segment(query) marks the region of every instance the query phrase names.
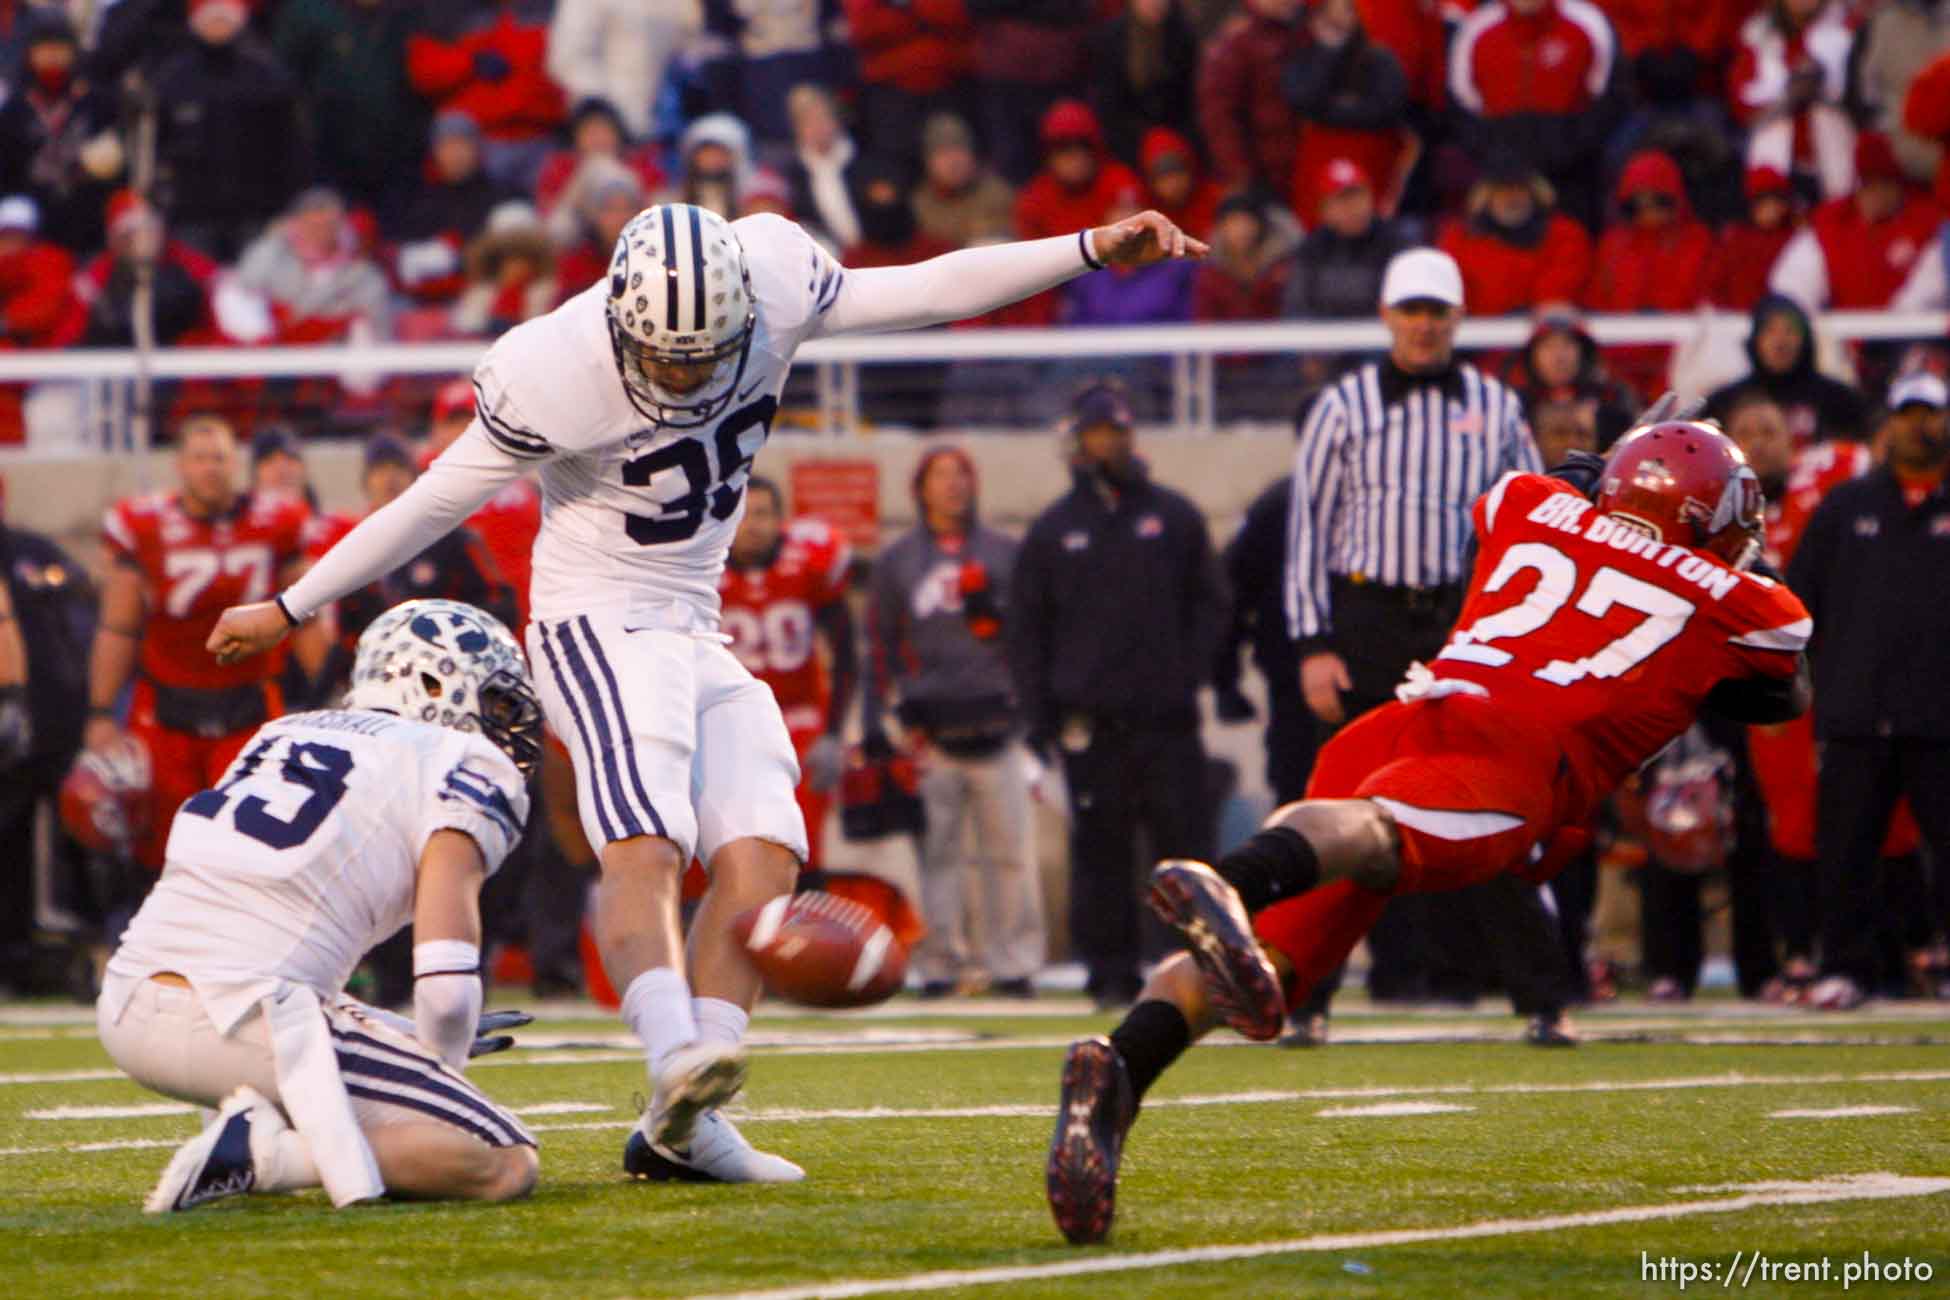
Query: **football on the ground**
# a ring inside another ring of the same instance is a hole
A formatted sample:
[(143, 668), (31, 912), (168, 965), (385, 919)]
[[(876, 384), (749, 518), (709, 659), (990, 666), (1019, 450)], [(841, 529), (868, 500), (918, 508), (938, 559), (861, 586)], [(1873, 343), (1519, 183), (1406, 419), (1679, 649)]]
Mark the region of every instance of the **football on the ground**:
[(880, 916), (858, 902), (822, 892), (813, 891), (778, 897), (744, 912), (734, 920), (734, 933), (764, 978), (769, 992), (787, 1000), (814, 1007), (862, 1007), (884, 1001), (900, 988), (906, 973), (907, 950)]

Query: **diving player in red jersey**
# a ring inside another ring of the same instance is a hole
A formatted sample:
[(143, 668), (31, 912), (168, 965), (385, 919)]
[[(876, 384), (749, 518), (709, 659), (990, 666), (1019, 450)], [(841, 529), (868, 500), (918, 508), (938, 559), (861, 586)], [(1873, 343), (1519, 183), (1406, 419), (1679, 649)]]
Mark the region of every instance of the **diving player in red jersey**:
[(1555, 477), (1510, 473), (1473, 506), (1480, 550), (1458, 626), (1431, 664), (1413, 669), (1393, 702), (1354, 721), (1322, 747), (1306, 799), (1277, 810), (1260, 833), (1217, 865), (1167, 859), (1152, 874), (1151, 906), (1185, 936), (1188, 950), (1160, 965), (1124, 1022), (1108, 1037), (1078, 1041), (1066, 1056), (1060, 1108), (1046, 1171), (1048, 1199), (1059, 1227), (1071, 1242), (1100, 1241), (1110, 1228), (1122, 1142), (1145, 1091), (1192, 1040), (1223, 1022), (1254, 1040), (1278, 1036), (1287, 1004), (1341, 962), (1395, 894), (1464, 888), (1507, 872), (1542, 882), (1581, 849), (1590, 816), (1623, 778), (1687, 728), (1704, 705), (1744, 722), (1779, 721), (1804, 711), (1808, 694), (1803, 651), (1812, 629), (1808, 612), (1784, 585), (1744, 571), (1760, 552), (1761, 487), (1736, 446), (1712, 424), (1672, 421), (1643, 426), (1619, 441), (1603, 464), (1581, 456)]
[[(292, 578), (302, 556), (301, 535), (310, 511), (302, 499), (281, 494), (259, 498), (238, 492), (238, 448), (233, 429), (221, 416), (202, 414), (189, 416), (178, 429), (178, 490), (122, 499), (104, 520), (104, 544), (110, 560), (89, 669), (90, 715), (82, 737), (86, 750), (111, 748), (123, 734), (113, 711), (123, 686), (135, 675), (127, 732), (147, 746), (153, 778), (147, 831), (133, 849), (143, 867), (160, 870), (172, 815), (183, 799), (214, 784), (257, 727), (282, 712), (272, 658), (220, 666), (203, 647), (220, 614), (229, 605), (261, 598)], [(322, 657), (319, 647), (305, 647), (306, 657)]]
[[(800, 762), (801, 778), (794, 793), (806, 819), (810, 852), (805, 868), (820, 867), (822, 830), (845, 759), (840, 732), (858, 672), (851, 615), (845, 597), (852, 551), (845, 538), (823, 521), (808, 516), (785, 522), (780, 491), (770, 480), (754, 475), (748, 488), (748, 504), (719, 582), (721, 625), (738, 660), (773, 691)], [(826, 642), (826, 659), (818, 653), (815, 633)]]

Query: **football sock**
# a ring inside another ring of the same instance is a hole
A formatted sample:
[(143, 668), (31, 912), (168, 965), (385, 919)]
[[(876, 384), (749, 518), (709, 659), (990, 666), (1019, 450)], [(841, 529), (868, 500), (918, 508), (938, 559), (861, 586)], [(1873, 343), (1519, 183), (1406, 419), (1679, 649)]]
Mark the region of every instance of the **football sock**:
[(1190, 1027), (1182, 1011), (1170, 1001), (1154, 999), (1139, 1002), (1108, 1037), (1124, 1062), (1136, 1097), (1140, 1099), (1165, 1069), (1185, 1051), (1191, 1040)]
[(694, 997), (691, 1002), (692, 1013), (697, 1029), (697, 1041), (736, 1045), (741, 1043), (749, 1024), (749, 1012), (728, 1000), (708, 997)]
[(308, 1142), (294, 1129), (285, 1125), (271, 1126), (254, 1119), (250, 1141), (253, 1165), (256, 1175), (255, 1190), (262, 1192), (288, 1192), (319, 1186), (322, 1181), (311, 1154)]
[(1281, 826), (1261, 831), (1222, 858), (1216, 866), (1217, 873), (1238, 892), (1248, 914), (1252, 916), (1281, 901), (1304, 893), (1320, 884), (1320, 866), (1314, 848), (1303, 835), (1289, 827)]
[(697, 1040), (698, 1035), (688, 986), (681, 972), (667, 966), (643, 971), (631, 982), (621, 998), (621, 1015), (646, 1049), (646, 1056), (653, 1083), (669, 1054)]

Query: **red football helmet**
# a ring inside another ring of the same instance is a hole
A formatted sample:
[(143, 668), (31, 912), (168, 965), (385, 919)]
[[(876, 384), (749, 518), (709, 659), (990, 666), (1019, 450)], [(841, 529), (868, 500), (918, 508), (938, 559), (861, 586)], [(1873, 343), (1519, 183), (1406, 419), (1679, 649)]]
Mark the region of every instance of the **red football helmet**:
[(1667, 421), (1643, 426), (1627, 434), (1610, 451), (1595, 499), (1596, 508), (1650, 530), (1659, 540), (1704, 550), (1736, 568), (1746, 568), (1760, 552), (1764, 523), (1764, 500), (1760, 483), (1739, 447), (1714, 425), (1695, 421)]
[(1659, 766), (1644, 799), (1648, 849), (1659, 863), (1671, 870), (1694, 875), (1723, 867), (1732, 849), (1735, 835), (1730, 763), (1723, 753), (1715, 752)]
[(136, 737), (126, 736), (104, 751), (82, 751), (62, 783), (58, 797), (60, 817), (67, 832), (86, 849), (96, 853), (125, 856), (148, 828), (152, 779), (151, 757), (145, 745)]

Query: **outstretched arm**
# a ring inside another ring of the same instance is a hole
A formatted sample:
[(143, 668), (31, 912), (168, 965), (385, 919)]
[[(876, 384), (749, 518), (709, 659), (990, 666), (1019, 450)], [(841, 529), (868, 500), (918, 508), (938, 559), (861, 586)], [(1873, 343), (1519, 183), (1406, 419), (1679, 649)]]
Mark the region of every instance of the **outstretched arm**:
[(1158, 212), (1146, 211), (1115, 224), (1065, 236), (961, 250), (908, 266), (848, 270), (838, 297), (824, 317), (818, 332), (823, 335), (914, 329), (977, 316), (1041, 292), (1106, 265), (1139, 266), (1171, 258), (1204, 256), (1207, 246), (1188, 236)]
[(392, 571), (456, 526), (522, 471), (525, 463), (491, 442), (477, 420), (415, 483), (391, 503), (361, 521), (276, 600), (226, 609), (205, 645), (224, 664), (267, 650), (281, 640), (288, 630), (328, 604)]

